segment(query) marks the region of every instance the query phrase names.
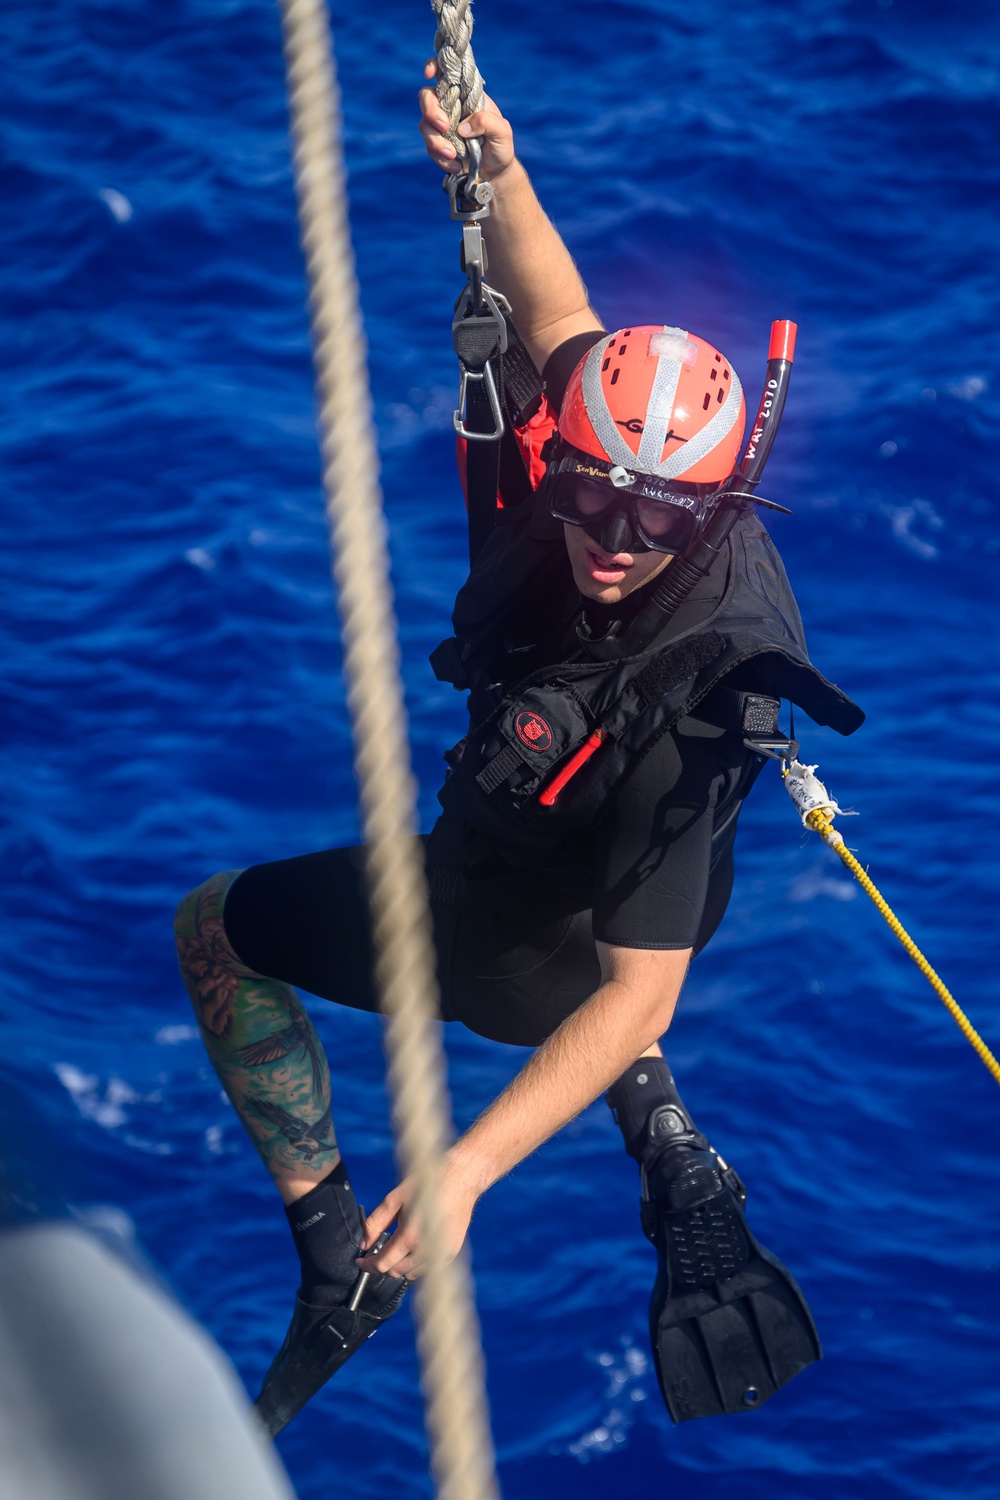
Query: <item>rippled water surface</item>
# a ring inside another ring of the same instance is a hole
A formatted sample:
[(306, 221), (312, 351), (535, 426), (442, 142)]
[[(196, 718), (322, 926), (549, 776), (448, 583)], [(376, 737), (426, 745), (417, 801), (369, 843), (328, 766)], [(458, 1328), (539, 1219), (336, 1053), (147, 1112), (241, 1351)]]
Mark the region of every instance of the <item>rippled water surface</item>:
[[(355, 819), (317, 461), (276, 12), (266, 0), (63, 0), (46, 7), (8, 0), (0, 17), (5, 84), (0, 102), (3, 612), (3, 1100), (17, 1155), (51, 1201), (132, 1220), (144, 1247), (255, 1388), (290, 1309), (295, 1261), (277, 1202), (204, 1061), (172, 962), (168, 922), (177, 896), (210, 871), (350, 840)], [(766, 490), (796, 511), (772, 527), (798, 591), (817, 662), (865, 706), (870, 720), (852, 741), (805, 725), (805, 750), (857, 818), (851, 840), (985, 1035), (1000, 1043), (996, 996), (997, 492), (998, 19), (991, 3), (857, 0), (528, 5), (477, 0), (477, 53), (489, 87), (514, 121), (522, 153), (609, 326), (653, 320), (689, 326), (725, 348), (753, 391), (774, 316), (801, 325), (792, 399)], [(745, 812), (737, 890), (724, 928), (689, 980), (670, 1050), (682, 1086), (701, 1122), (750, 1183), (753, 1224), (801, 1278), (828, 1356), (758, 1415), (670, 1427), (643, 1345), (652, 1256), (637, 1227), (635, 1181), (604, 1105), (597, 1105), (494, 1190), (476, 1215), (473, 1242), (502, 1480), (507, 1500), (659, 1494), (707, 1500), (986, 1500), (997, 1493), (1000, 1092), (837, 862), (800, 831), (772, 773)], [(335, 0), (351, 187), (423, 816), (432, 819), (440, 750), (455, 738), (461, 707), (426, 667), (463, 574), (464, 539), (449, 437), (454, 372), (447, 325), (457, 285), (457, 235), (414, 130), (413, 91), (434, 30), (428, 7), (392, 0), (354, 12)], [(289, 1430), (280, 1447), (301, 1497), (428, 1494), (411, 1327), (405, 1315), (384, 1330)], [(313, 1006), (331, 1055), (342, 1142), (365, 1201), (375, 1202), (393, 1178), (376, 1021)], [(522, 1055), (456, 1031), (448, 1037), (456, 1115), (466, 1123), (518, 1067)]]

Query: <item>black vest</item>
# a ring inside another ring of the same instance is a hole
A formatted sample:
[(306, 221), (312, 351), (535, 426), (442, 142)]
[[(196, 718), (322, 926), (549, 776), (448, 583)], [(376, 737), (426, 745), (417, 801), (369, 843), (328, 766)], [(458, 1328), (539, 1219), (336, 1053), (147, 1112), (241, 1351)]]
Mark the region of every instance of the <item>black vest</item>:
[[(799, 612), (778, 554), (755, 513), (739, 520), (715, 565), (646, 650), (605, 660), (607, 645), (590, 647), (578, 632), (582, 603), (573, 583), (562, 531), (539, 500), (504, 512), (457, 598), (453, 619), (456, 634), (431, 656), (436, 676), (470, 692), (470, 732), (446, 757), (451, 770), (438, 798), (448, 815), (535, 858), (554, 850), (563, 839), (594, 826), (636, 764), (679, 719), (692, 713), (724, 727), (734, 694), (717, 692), (726, 680), (763, 698), (789, 699), (816, 721), (849, 735), (864, 721), (862, 710), (811, 665)], [(548, 807), (538, 800), (573, 756), (587, 745), (592, 751)], [(627, 629), (620, 649), (627, 651)]]

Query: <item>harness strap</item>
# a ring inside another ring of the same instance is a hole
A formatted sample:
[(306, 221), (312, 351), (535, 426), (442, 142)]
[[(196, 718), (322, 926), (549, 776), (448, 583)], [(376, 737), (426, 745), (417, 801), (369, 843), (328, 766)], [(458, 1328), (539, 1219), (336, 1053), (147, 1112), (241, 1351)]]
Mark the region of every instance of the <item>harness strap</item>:
[[(500, 477), (500, 464), (503, 435), (493, 436), (496, 424), (485, 381), (478, 381), (467, 386), (465, 425), (470, 432), (484, 434), (483, 440), (468, 442), (466, 451), (467, 475), (469, 554), (471, 567), (491, 535), (495, 523)], [(503, 411), (503, 377), (502, 362), (498, 361), (498, 372), (494, 379)], [(505, 433), (509, 424), (503, 423)]]
[(506, 320), (508, 337), (507, 349), (504, 355), (504, 378), (513, 425), (518, 426), (530, 419), (537, 410), (545, 385), (512, 320), (508, 316)]

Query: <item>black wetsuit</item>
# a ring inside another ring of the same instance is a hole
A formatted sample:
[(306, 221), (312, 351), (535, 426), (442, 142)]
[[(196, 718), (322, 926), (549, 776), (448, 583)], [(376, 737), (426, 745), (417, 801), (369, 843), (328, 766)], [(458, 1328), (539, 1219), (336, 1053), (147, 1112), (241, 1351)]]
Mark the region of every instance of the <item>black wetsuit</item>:
[[(536, 1046), (595, 990), (601, 980), (594, 939), (633, 949), (702, 949), (715, 931), (728, 905), (733, 875), (733, 849), (740, 798), (753, 757), (738, 735), (686, 717), (661, 739), (636, 767), (593, 832), (568, 842), (546, 866), (528, 865), (444, 817), (427, 840), (443, 1016), (494, 1040)], [(359, 850), (338, 849), (254, 867), (240, 874), (226, 898), (226, 934), (241, 960), (256, 971), (357, 1009), (375, 1010), (368, 919)], [(587, 348), (576, 338), (554, 353), (544, 371), (550, 398), (557, 405), (573, 367)]]

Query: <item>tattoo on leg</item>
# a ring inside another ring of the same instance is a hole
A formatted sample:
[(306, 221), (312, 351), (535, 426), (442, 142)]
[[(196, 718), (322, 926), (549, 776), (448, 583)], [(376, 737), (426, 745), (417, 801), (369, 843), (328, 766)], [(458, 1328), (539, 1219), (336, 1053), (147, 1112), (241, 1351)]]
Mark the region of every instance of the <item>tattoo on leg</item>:
[[(239, 967), (225, 934), (222, 912), (225, 895), (236, 873), (228, 872), (223, 876), (214, 877), (183, 903), (178, 915), (177, 943), (182, 975), (202, 1028), (215, 1037), (226, 1037), (232, 1026), (234, 1002), (238, 985), (237, 971)], [(193, 926), (193, 932), (184, 932), (183, 925)], [(185, 914), (192, 920), (184, 924)]]
[[(334, 1144), (330, 1106), (313, 1126), (308, 1126), (280, 1107), (253, 1096), (248, 1096), (248, 1104), (262, 1118), (272, 1123), (291, 1144), (291, 1149), (300, 1154), (306, 1163), (311, 1163), (315, 1156), (331, 1149)], [(326, 1136), (330, 1137), (329, 1141), (324, 1140)]]
[(181, 970), (195, 1009), (209, 1057), (246, 1130), (275, 1180), (306, 1172), (324, 1176), (337, 1162), (338, 1153), (330, 1112), (329, 1071), (323, 1047), (305, 1010), (290, 985), (258, 975), (243, 965), (228, 943), (223, 922), (223, 900), (238, 871), (215, 876), (180, 905), (176, 924)]
[(324, 1063), (311, 1022), (296, 1002), (293, 992), (289, 991), (286, 1000), (290, 1024), (259, 1041), (240, 1046), (235, 1050), (243, 1066), (256, 1068), (281, 1059), (299, 1047), (303, 1047), (311, 1065), (314, 1089), (317, 1099), (322, 1096), (324, 1081)]

